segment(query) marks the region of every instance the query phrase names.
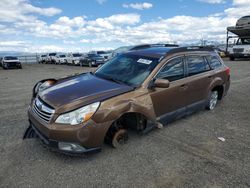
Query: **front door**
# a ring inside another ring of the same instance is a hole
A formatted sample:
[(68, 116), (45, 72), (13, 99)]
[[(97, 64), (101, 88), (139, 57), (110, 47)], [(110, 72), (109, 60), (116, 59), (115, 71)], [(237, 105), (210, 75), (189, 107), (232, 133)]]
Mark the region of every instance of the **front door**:
[(150, 93), (154, 108), (155, 113), (157, 117), (157, 120), (162, 121), (160, 122), (165, 123), (174, 119), (182, 114), (185, 113), (186, 98), (186, 92), (188, 88), (188, 84), (187, 86), (184, 76), (185, 78), (184, 64), (183, 57), (177, 57), (172, 59), (167, 62), (156, 76), (156, 80), (157, 78), (166, 79), (170, 81), (170, 84), (169, 88), (154, 88), (154, 90)]
[(192, 113), (192, 112), (197, 110), (203, 108), (206, 103), (206, 100), (208, 96), (208, 89), (212, 79), (213, 75), (213, 71), (209, 71), (211, 70), (209, 65), (205, 58), (203, 56), (195, 55), (191, 55), (186, 57), (187, 67), (187, 76), (186, 80), (188, 81), (189, 85), (187, 92), (187, 112)]

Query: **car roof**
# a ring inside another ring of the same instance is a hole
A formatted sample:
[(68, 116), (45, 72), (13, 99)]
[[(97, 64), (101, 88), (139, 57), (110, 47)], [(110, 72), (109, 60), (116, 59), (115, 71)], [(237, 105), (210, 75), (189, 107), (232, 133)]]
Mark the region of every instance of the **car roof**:
[(153, 48), (148, 48), (137, 50), (127, 52), (126, 54), (137, 55), (149, 57), (156, 58), (160, 58), (166, 54), (168, 52), (173, 49), (175, 48), (172, 47), (151, 47)]
[(143, 49), (130, 51), (124, 54), (126, 54), (137, 55), (142, 56), (154, 58), (158, 58), (159, 59), (169, 54), (172, 54), (180, 52), (205, 52), (209, 53), (214, 52), (214, 49), (210, 47), (196, 46), (189, 46), (185, 47), (151, 47)]

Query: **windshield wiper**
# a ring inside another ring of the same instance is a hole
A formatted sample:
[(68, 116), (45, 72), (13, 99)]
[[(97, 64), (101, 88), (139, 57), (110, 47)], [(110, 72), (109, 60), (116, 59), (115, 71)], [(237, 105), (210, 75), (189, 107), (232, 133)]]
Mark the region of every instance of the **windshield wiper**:
[(98, 74), (93, 74), (96, 76), (104, 79), (107, 80), (120, 84), (127, 85), (127, 84), (119, 80), (109, 76), (101, 74), (102, 75)]

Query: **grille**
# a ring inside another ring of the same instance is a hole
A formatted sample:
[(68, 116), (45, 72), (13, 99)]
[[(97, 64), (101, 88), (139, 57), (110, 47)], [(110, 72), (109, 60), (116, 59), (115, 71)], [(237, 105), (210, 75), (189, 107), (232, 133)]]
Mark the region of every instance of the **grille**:
[(36, 98), (33, 103), (32, 110), (33, 108), (33, 111), (39, 118), (48, 123), (51, 119), (52, 115), (53, 117), (54, 111), (54, 110), (46, 105), (45, 103), (40, 100), (41, 99)]
[(232, 50), (234, 51), (233, 52), (237, 53), (241, 53), (244, 52), (244, 48), (236, 48)]

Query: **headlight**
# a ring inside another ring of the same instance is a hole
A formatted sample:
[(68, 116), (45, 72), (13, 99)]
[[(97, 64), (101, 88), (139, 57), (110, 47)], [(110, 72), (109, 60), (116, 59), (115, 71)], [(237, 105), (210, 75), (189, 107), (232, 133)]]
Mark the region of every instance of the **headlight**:
[(37, 93), (46, 89), (52, 85), (57, 81), (54, 80), (48, 80), (44, 82), (38, 82), (36, 85), (34, 91), (36, 95)]
[(76, 125), (87, 121), (90, 119), (97, 110), (100, 104), (100, 102), (96, 102), (96, 103), (91, 104), (78, 109), (68, 113), (63, 114), (58, 117), (55, 122), (57, 123), (64, 124)]

